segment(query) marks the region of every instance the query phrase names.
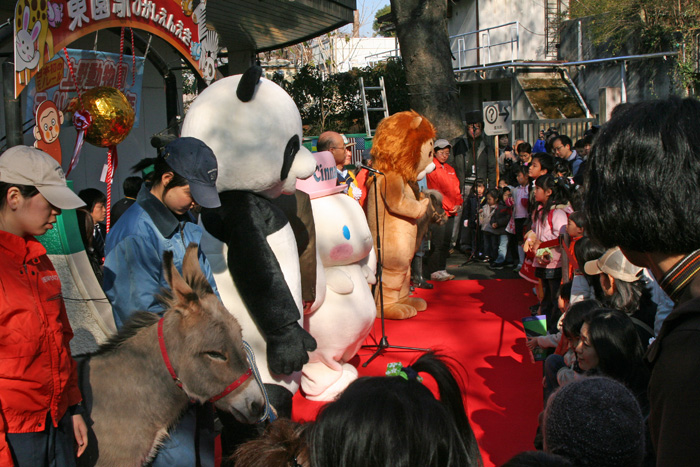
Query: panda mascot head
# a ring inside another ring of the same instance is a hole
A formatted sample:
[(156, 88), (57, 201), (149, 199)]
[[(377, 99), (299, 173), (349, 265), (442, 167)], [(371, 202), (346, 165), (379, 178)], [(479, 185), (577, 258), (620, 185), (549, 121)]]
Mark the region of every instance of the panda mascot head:
[(315, 160), (311, 154), (302, 144), (302, 124), (300, 115), (294, 101), (283, 89), (271, 81), (261, 77), (262, 69), (258, 66), (253, 66), (244, 73), (219, 80), (205, 89), (190, 106), (182, 130), (182, 136), (192, 136), (204, 141), (213, 151), (217, 158), (218, 170), (217, 188), (220, 193), (231, 190), (243, 190), (258, 193), (268, 198), (275, 198), (282, 194), (292, 194), (295, 190), (296, 180), (308, 178), (315, 171)]

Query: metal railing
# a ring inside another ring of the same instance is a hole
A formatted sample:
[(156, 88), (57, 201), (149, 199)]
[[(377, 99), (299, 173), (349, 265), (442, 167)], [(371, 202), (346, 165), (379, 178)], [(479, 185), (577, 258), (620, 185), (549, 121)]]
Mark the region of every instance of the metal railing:
[(540, 130), (545, 131), (551, 127), (556, 128), (559, 134), (564, 134), (570, 137), (573, 142), (583, 137), (584, 133), (593, 125), (598, 124), (598, 120), (594, 118), (571, 118), (567, 119), (547, 119), (513, 120), (513, 141), (517, 139), (522, 139), (528, 142), (534, 146), (535, 141), (538, 139)]
[(492, 27), (469, 32), (457, 35), (450, 36), (451, 50), (454, 57), (453, 68), (459, 70), (508, 60), (513, 61), (519, 60), (519, 51), (520, 27), (519, 22), (515, 21)]
[(380, 63), (385, 61), (390, 58), (400, 58), (401, 56), (400, 50), (398, 46), (394, 49), (390, 50), (368, 55), (367, 55), (365, 60), (369, 66), (374, 66)]
[[(500, 25), (456, 35), (450, 36), (451, 52), (454, 57), (453, 64), (453, 69), (458, 70), (488, 65), (497, 62), (519, 60), (520, 44), (520, 26), (518, 20)], [(373, 66), (390, 58), (401, 57), (400, 49), (398, 48), (368, 55), (366, 59), (369, 65)]]

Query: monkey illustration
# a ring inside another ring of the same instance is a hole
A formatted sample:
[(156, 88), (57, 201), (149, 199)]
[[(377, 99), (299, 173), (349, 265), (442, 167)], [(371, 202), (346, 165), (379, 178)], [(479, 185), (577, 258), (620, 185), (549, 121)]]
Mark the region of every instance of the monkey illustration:
[(46, 100), (39, 105), (36, 112), (36, 125), (33, 132), (35, 139), (34, 147), (43, 151), (49, 154), (61, 164), (62, 155), (60, 143), (59, 139), (60, 127), (64, 120), (63, 114), (51, 100)]

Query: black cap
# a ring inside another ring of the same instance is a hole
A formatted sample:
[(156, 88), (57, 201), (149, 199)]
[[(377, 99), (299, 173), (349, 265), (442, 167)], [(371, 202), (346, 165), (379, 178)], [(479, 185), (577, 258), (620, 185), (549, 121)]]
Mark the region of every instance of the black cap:
[(221, 206), (216, 184), (218, 169), (216, 158), (212, 150), (201, 140), (191, 137), (181, 137), (168, 144), (163, 151), (163, 156), (169, 167), (188, 181), (191, 193), (196, 203), (206, 208), (216, 208)]
[(468, 124), (479, 123), (483, 123), (483, 112), (478, 110), (474, 110), (465, 113), (465, 122)]

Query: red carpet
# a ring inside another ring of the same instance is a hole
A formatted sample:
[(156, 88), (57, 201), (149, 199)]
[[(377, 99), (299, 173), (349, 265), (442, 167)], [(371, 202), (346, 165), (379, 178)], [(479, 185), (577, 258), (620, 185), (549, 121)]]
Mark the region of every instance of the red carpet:
[[(431, 348), (456, 359), (467, 371), (461, 375), (466, 390), (465, 403), (486, 466), (500, 465), (518, 452), (532, 450), (538, 415), (542, 408), (542, 363), (531, 364), (520, 319), (529, 313), (528, 306), (537, 302), (531, 291), (532, 285), (521, 279), (505, 280), (492, 279), (481, 281), (460, 281), (436, 282), (434, 290), (419, 290), (418, 295), (428, 301), (428, 310), (411, 319), (403, 321), (386, 320), (386, 333), (390, 345)], [(417, 356), (416, 352), (391, 349), (370, 363), (366, 369), (361, 366), (373, 353), (375, 349), (362, 349), (354, 361), (361, 376), (383, 375), (388, 363), (398, 361), (407, 364)], [(300, 392), (294, 397), (293, 418), (297, 420), (313, 420), (323, 404), (306, 400)], [(380, 320), (375, 323), (375, 336), (378, 341), (381, 336)], [(368, 344), (374, 343), (370, 336)]]

